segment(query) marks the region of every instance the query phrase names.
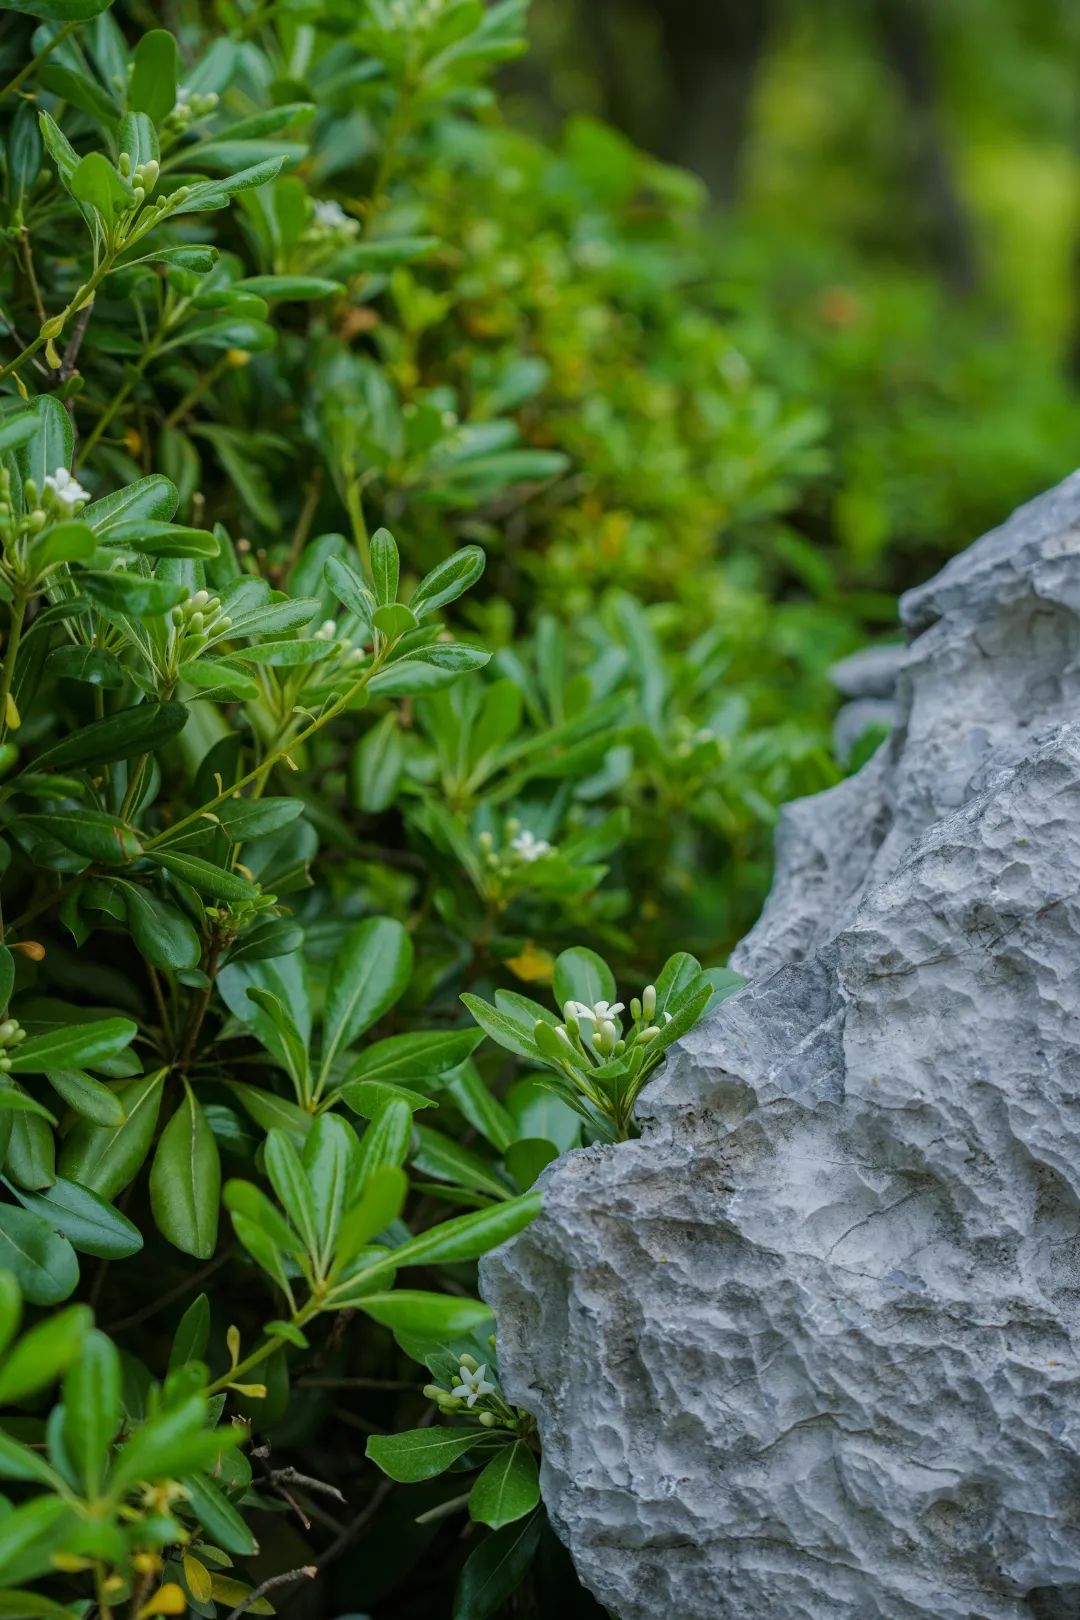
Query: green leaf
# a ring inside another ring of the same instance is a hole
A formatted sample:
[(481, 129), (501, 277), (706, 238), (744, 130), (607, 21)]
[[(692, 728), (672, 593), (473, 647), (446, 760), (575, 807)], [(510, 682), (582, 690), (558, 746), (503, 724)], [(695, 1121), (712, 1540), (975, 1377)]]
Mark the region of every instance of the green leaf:
[(477, 1429), (463, 1429), (432, 1426), (426, 1428), (392, 1434), (369, 1436), (366, 1446), (366, 1454), (387, 1476), (400, 1483), (414, 1483), (436, 1477), (485, 1437), (484, 1431)]
[(60, 1377), (80, 1354), (87, 1335), (93, 1324), (93, 1313), (87, 1305), (74, 1305), (40, 1322), (21, 1338), (0, 1366), (0, 1405), (14, 1404), (47, 1387)]
[(411, 1265), (443, 1265), (474, 1259), (503, 1243), (530, 1223), (541, 1207), (541, 1194), (530, 1192), (518, 1197), (444, 1222), (396, 1247), (389, 1256), (395, 1268)]
[(38, 420), (36, 413), (31, 410), (21, 410), (0, 416), (0, 453), (17, 448), (31, 439), (37, 430)]
[(518, 1440), (504, 1448), (487, 1464), (475, 1482), (469, 1496), (469, 1511), (472, 1519), (498, 1529), (521, 1518), (537, 1506), (540, 1498), (538, 1474), (535, 1456), (524, 1441)]
[[(18, 1330), (22, 1313), (22, 1302), (21, 1295), (14, 1277), (8, 1272), (0, 1272), (0, 1358), (4, 1356)], [(4, 1363), (0, 1360), (0, 1367)]]
[(159, 1140), (150, 1172), (150, 1200), (158, 1230), (177, 1248), (200, 1259), (210, 1258), (216, 1245), (220, 1196), (220, 1162), (217, 1144), (203, 1110), (190, 1086), (186, 1086), (184, 1099), (165, 1127)]
[(505, 1526), (485, 1538), (470, 1554), (462, 1570), (455, 1595), (452, 1620), (484, 1620), (502, 1606), (519, 1585), (531, 1564), (538, 1546), (543, 1517), (538, 1513), (531, 1517)]
[(10, 1205), (0, 1206), (0, 1266), (13, 1273), (25, 1298), (33, 1304), (51, 1305), (67, 1298), (77, 1285), (79, 1276), (78, 1262), (70, 1243), (34, 1212)]
[(145, 113), (155, 124), (159, 124), (171, 113), (176, 102), (178, 61), (177, 44), (172, 34), (162, 29), (154, 29), (141, 37), (133, 53), (133, 65), (128, 84), (128, 103), (132, 110)]
[(63, 23), (93, 19), (108, 9), (113, 0), (6, 0), (5, 8), (16, 13), (36, 17), (48, 21)]
[(416, 1135), (418, 1144), (413, 1153), (413, 1162), (417, 1169), (437, 1179), (486, 1193), (502, 1200), (509, 1196), (508, 1189), (477, 1153), (429, 1126), (416, 1125)]
[(168, 1365), (170, 1370), (202, 1359), (208, 1346), (211, 1324), (211, 1314), (208, 1296), (201, 1292), (184, 1312), (173, 1336), (170, 1348)]
[(80, 159), (70, 179), (69, 189), (76, 200), (90, 205), (110, 223), (116, 213), (130, 208), (135, 200), (132, 189), (108, 160), (100, 152), (91, 152)]
[(361, 1139), (355, 1179), (358, 1187), (363, 1188), (369, 1175), (382, 1166), (400, 1167), (404, 1164), (413, 1128), (412, 1112), (408, 1104), (398, 1099), (388, 1102), (372, 1120)]
[(230, 902), (251, 900), (259, 894), (258, 887), (249, 880), (201, 858), (182, 853), (171, 846), (162, 846), (147, 852), (148, 858), (214, 899)]
[(83, 511), (81, 518), (97, 535), (99, 540), (110, 538), (114, 531), (135, 520), (168, 521), (175, 514), (179, 498), (177, 489), (171, 481), (158, 473), (140, 479), (94, 502)]
[(265, 1164), (267, 1175), (278, 1199), (303, 1241), (307, 1252), (313, 1256), (319, 1255), (319, 1216), (315, 1195), (302, 1161), (290, 1137), (276, 1128), (268, 1134), (265, 1149)]
[(160, 617), (184, 600), (188, 595), (187, 586), (135, 573), (113, 570), (106, 572), (86, 570), (79, 573), (78, 582), (84, 592), (103, 608), (138, 619)]
[(477, 581), (483, 573), (487, 557), (479, 546), (468, 546), (457, 551), (425, 576), (410, 599), (409, 606), (418, 620), (448, 604), (459, 597)]
[(62, 469), (67, 470), (70, 466), (73, 448), (73, 430), (67, 413), (60, 401), (51, 395), (40, 395), (33, 400), (32, 409), (37, 420), (34, 435), (17, 449), (16, 458), (23, 477), (34, 481), (40, 494), (45, 490), (45, 478)]
[(213, 1430), (205, 1427), (205, 1398), (199, 1393), (164, 1411), (135, 1431), (116, 1457), (109, 1487), (116, 1494), (125, 1493), (135, 1483), (156, 1481), (195, 1471), (216, 1460), (220, 1453), (239, 1443), (241, 1436), (239, 1429), (225, 1425)]
[(370, 625), (376, 604), (370, 588), (357, 570), (341, 558), (332, 557), (325, 563), (324, 576), (328, 585), (340, 602), (366, 626)]
[(143, 1248), (143, 1238), (137, 1227), (124, 1215), (90, 1189), (60, 1176), (47, 1188), (37, 1193), (14, 1189), (24, 1207), (38, 1214), (66, 1237), (75, 1249), (105, 1259), (115, 1260), (128, 1257)]
[(188, 712), (184, 705), (177, 702), (141, 704), (86, 726), (39, 754), (28, 767), (36, 772), (53, 772), (92, 767), (128, 759), (143, 753), (155, 751), (179, 732), (187, 722)]
[(409, 631), (416, 628), (417, 620), (409, 608), (397, 603), (376, 608), (373, 617), (373, 624), (376, 630), (391, 640), (395, 640)]
[(466, 1029), (450, 1031), (423, 1031), (393, 1036), (367, 1046), (349, 1069), (348, 1083), (374, 1080), (404, 1084), (422, 1083), (456, 1069), (465, 1062), (483, 1038), (482, 1031)]
[(613, 1002), (615, 998), (615, 976), (602, 957), (580, 944), (562, 953), (555, 959), (555, 1000), (561, 1008), (569, 1001), (581, 1001), (591, 1008), (599, 1001)]
[(255, 294), (269, 301), (282, 300), (311, 300), (343, 293), (345, 289), (344, 283), (313, 276), (287, 275), (259, 275), (245, 278), (235, 283), (235, 287)]
[(40, 1035), (32, 1036), (10, 1051), (11, 1073), (48, 1073), (52, 1068), (66, 1070), (95, 1065), (127, 1048), (137, 1032), (137, 1027), (131, 1020), (120, 1018), (106, 1018), (56, 1028)]
[(69, 1368), (64, 1379), (64, 1452), (74, 1466), (87, 1497), (96, 1496), (104, 1478), (111, 1443), (121, 1423), (121, 1381), (119, 1356), (111, 1340), (102, 1332), (94, 1330), (86, 1335), (78, 1357)]
[(209, 560), (219, 556), (221, 542), (209, 531), (163, 521), (138, 518), (120, 521), (110, 526), (107, 538), (108, 545), (145, 555), (168, 558), (189, 558)]
[(46, 1108), (26, 1093), (16, 1089), (6, 1078), (0, 1084), (0, 1110), (16, 1113), (30, 1113), (35, 1114), (55, 1125), (57, 1120)]
[(484, 1001), (480, 997), (470, 994), (463, 994), (460, 998), (482, 1030), (505, 1049), (536, 1062), (543, 1062), (542, 1055), (531, 1033), (527, 1033), (520, 1024)]
[(369, 1119), (376, 1117), (390, 1101), (402, 1100), (412, 1112), (439, 1106), (434, 1100), (417, 1091), (388, 1082), (361, 1080), (344, 1083), (337, 1093), (355, 1113)]
[(144, 885), (113, 879), (114, 886), (123, 895), (127, 919), (136, 947), (152, 965), (165, 971), (177, 971), (196, 967), (200, 959), (201, 946), (198, 934), (186, 915), (174, 904), (160, 898)]
[(489, 662), (491, 654), (483, 649), (460, 643), (445, 641), (411, 649), (404, 654), (400, 662), (417, 662), (455, 673), (465, 673), (482, 668)]
[(250, 1529), (219, 1487), (206, 1474), (187, 1474), (181, 1481), (187, 1492), (192, 1511), (215, 1545), (236, 1556), (243, 1557), (253, 1556), (259, 1549)]
[(27, 828), (32, 833), (50, 838), (89, 860), (103, 864), (126, 864), (139, 857), (143, 851), (135, 832), (123, 822), (103, 812), (81, 808), (20, 816), (14, 829)]
[(50, 1069), (48, 1076), (49, 1084), (74, 1111), (99, 1124), (119, 1125), (125, 1117), (123, 1106), (116, 1093), (100, 1081), (80, 1070)]
[(368, 731), (353, 755), (351, 776), (353, 803), (368, 814), (376, 814), (388, 808), (396, 798), (405, 763), (405, 750), (396, 714), (390, 711)]
[(106, 1201), (115, 1198), (133, 1178), (145, 1159), (152, 1141), (160, 1104), (166, 1070), (130, 1081), (116, 1093), (125, 1109), (125, 1120), (116, 1127), (100, 1126), (81, 1120), (65, 1139), (60, 1159), (61, 1174), (97, 1193)]
[(335, 1270), (348, 1265), (361, 1250), (396, 1220), (400, 1214), (408, 1191), (408, 1178), (400, 1168), (382, 1165), (368, 1175), (361, 1199), (350, 1207), (342, 1218), (335, 1248)]
[(225, 179), (201, 182), (193, 185), (184, 201), (170, 210), (170, 215), (179, 215), (196, 211), (212, 211), (226, 207), (233, 196), (241, 192), (261, 186), (276, 177), (283, 165), (283, 158), (277, 157), (253, 165)]
[(370, 554), (372, 575), (375, 592), (376, 604), (380, 607), (395, 603), (397, 598), (400, 562), (398, 548), (391, 533), (386, 528), (379, 528), (370, 539)]
[(444, 1294), (398, 1289), (391, 1292), (369, 1294), (356, 1300), (357, 1307), (376, 1321), (401, 1334), (436, 1342), (491, 1331), (493, 1318), (490, 1308), (476, 1301)]
[(278, 1096), (272, 1092), (234, 1081), (228, 1081), (228, 1086), (252, 1119), (266, 1131), (282, 1129), (296, 1142), (302, 1142), (310, 1130), (313, 1116), (294, 1102)]
[(556, 1144), (545, 1138), (523, 1137), (512, 1143), (504, 1152), (504, 1163), (518, 1185), (526, 1189), (532, 1186), (547, 1165), (559, 1157), (560, 1150)]
[(94, 554), (97, 543), (93, 532), (84, 520), (71, 520), (55, 523), (46, 529), (32, 542), (29, 554), (31, 565), (38, 576), (58, 564), (84, 560)]
[(332, 962), (327, 986), (322, 1063), (322, 1074), (327, 1075), (338, 1055), (374, 1023), (403, 995), (412, 973), (413, 951), (410, 935), (400, 923), (386, 916), (365, 919), (347, 935)]
[(0, 1567), (4, 1572), (5, 1582), (12, 1584), (52, 1572), (52, 1554), (61, 1548), (76, 1520), (72, 1510), (64, 1498), (56, 1495), (41, 1495), (23, 1503), (6, 1514), (0, 1522)]
[(341, 1218), (346, 1202), (351, 1169), (357, 1146), (355, 1131), (337, 1115), (326, 1113), (316, 1119), (304, 1144), (302, 1160), (304, 1174), (312, 1192), (318, 1253), (325, 1267), (334, 1251)]

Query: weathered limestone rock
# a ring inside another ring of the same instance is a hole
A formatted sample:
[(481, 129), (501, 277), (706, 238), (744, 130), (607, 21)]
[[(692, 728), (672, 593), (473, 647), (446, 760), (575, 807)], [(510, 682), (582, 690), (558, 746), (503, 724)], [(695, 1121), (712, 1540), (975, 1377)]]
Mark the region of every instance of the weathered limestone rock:
[(621, 1620), (1060, 1620), (1080, 1613), (1080, 474), (987, 536), (901, 605), (913, 641), (898, 677), (896, 731), (855, 779), (787, 811), (778, 840), (778, 877), (762, 919), (736, 958), (750, 985), (682, 1043), (644, 1099), (641, 1142), (570, 1154), (547, 1171), (545, 1209), (533, 1227), (486, 1262), (483, 1288), (500, 1315), (500, 1361), (508, 1394), (537, 1415), (544, 1447), (543, 1495), (586, 1583)]

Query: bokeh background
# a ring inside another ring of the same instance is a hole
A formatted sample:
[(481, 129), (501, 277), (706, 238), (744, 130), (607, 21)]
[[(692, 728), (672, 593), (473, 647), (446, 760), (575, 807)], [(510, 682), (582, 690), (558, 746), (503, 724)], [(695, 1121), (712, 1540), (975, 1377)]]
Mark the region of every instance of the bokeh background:
[[(648, 151), (698, 174), (710, 198), (714, 308), (727, 309), (754, 369), (825, 414), (827, 467), (790, 512), (792, 565), (821, 575), (827, 564), (841, 590), (891, 594), (922, 579), (955, 550), (1080, 461), (1080, 165), (1077, 154), (1080, 8), (1065, 0), (746, 0), (534, 0), (530, 15), (531, 52), (504, 75), (516, 117), (555, 138), (567, 115), (603, 119)], [(885, 602), (864, 602), (869, 614), (891, 615)]]

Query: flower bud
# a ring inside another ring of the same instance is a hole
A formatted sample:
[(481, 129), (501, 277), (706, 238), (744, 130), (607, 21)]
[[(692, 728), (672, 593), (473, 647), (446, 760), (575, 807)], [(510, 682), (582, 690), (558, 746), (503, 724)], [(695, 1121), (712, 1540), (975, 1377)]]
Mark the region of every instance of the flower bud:
[(426, 1398), (432, 1401), (438, 1401), (440, 1397), (447, 1393), (438, 1385), (429, 1383), (423, 1386), (422, 1393)]
[(491, 1428), (497, 1426), (499, 1420), (496, 1415), (488, 1411), (482, 1411), (478, 1416), (480, 1424), (486, 1428)]
[(642, 994), (642, 1012), (645, 1019), (651, 1021), (654, 1015), (656, 1006), (656, 987), (650, 984), (645, 987)]
[(475, 1358), (469, 1353), (461, 1353), (458, 1358), (459, 1366), (465, 1368), (470, 1371), (476, 1371), (479, 1364)]
[(53, 340), (62, 333), (65, 322), (65, 316), (61, 314), (46, 320), (41, 326), (39, 335), (44, 340)]

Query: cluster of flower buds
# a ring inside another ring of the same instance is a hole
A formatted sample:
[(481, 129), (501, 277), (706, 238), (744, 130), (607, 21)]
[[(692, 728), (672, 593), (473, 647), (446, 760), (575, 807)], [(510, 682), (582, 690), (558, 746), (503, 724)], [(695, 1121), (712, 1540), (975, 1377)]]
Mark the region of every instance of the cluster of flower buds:
[(533, 862), (544, 856), (554, 853), (554, 846), (546, 840), (538, 837), (529, 829), (523, 829), (517, 818), (511, 817), (504, 822), (502, 847), (497, 849), (492, 833), (485, 831), (481, 833), (478, 840), (485, 863), (492, 870), (507, 871)]
[(26, 1032), (15, 1019), (9, 1018), (0, 1023), (0, 1073), (6, 1073), (11, 1070), (12, 1062), (7, 1050), (23, 1041), (26, 1037)]
[(423, 1389), (424, 1396), (435, 1402), (443, 1414), (469, 1413), (483, 1426), (490, 1428), (514, 1421), (515, 1415), (502, 1399), (496, 1383), (489, 1377), (487, 1365), (479, 1363), (471, 1354), (464, 1353), (459, 1357), (458, 1378), (449, 1390), (436, 1383), (426, 1384)]
[(661, 1032), (663, 1025), (671, 1022), (671, 1014), (663, 1012), (661, 1024), (656, 1022), (657, 993), (654, 985), (647, 985), (640, 998), (634, 997), (629, 1005), (633, 1026), (628, 1035), (623, 1036), (619, 1016), (625, 1009), (625, 1003), (600, 1000), (592, 1005), (568, 999), (563, 1006), (563, 1023), (555, 1025), (540, 1020), (534, 1027), (534, 1038), (544, 1055), (561, 1064), (568, 1061), (579, 1066), (589, 1057), (603, 1061), (628, 1054), (640, 1064), (646, 1057), (646, 1048)]
[(45, 476), (41, 490), (32, 478), (26, 478), (22, 485), (25, 510), (17, 513), (12, 496), (11, 472), (6, 468), (0, 468), (0, 537), (7, 548), (24, 535), (38, 535), (50, 522), (69, 519), (82, 510), (89, 500), (89, 493), (64, 466)]
[(313, 639), (334, 643), (340, 657), (345, 664), (351, 665), (362, 661), (364, 654), (348, 637), (337, 637), (337, 625), (334, 619), (326, 619), (314, 633)]
[(191, 658), (208, 643), (212, 636), (222, 634), (230, 628), (233, 620), (223, 613), (220, 598), (212, 595), (203, 588), (190, 595), (186, 602), (179, 604), (172, 609), (172, 622), (177, 631), (183, 656)]
[(120, 154), (118, 161), (119, 171), (123, 178), (129, 181), (134, 193), (136, 204), (140, 204), (153, 192), (160, 174), (160, 163), (156, 160), (150, 159), (132, 168), (131, 155), (125, 152)]
[(681, 761), (691, 760), (694, 765), (703, 765), (714, 762), (716, 757), (721, 753), (721, 744), (714, 731), (704, 726), (696, 726), (687, 716), (679, 716), (673, 727), (674, 753)]
[(278, 903), (276, 894), (261, 892), (249, 898), (215, 906), (207, 905), (205, 909), (206, 915), (221, 940), (229, 942), (244, 934), (276, 912)]
[(178, 134), (186, 132), (194, 122), (208, 115), (216, 109), (220, 98), (216, 92), (196, 93), (182, 86), (178, 88), (176, 102), (172, 110), (165, 119), (164, 127), (168, 132)]

